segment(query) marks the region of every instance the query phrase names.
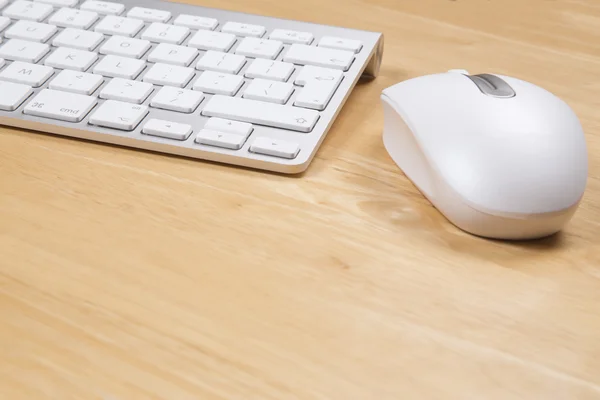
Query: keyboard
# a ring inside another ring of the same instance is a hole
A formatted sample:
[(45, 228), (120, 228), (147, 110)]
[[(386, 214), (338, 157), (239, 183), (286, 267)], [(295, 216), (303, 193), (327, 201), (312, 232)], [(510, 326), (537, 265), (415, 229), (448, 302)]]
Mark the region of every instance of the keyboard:
[(375, 78), (379, 71), (383, 50), (383, 35), (379, 33), (241, 13), (158, 0), (128, 0), (113, 2), (90, 0), (0, 0), (0, 125), (161, 153), (287, 174), (296, 174), (306, 170), (360, 77)]

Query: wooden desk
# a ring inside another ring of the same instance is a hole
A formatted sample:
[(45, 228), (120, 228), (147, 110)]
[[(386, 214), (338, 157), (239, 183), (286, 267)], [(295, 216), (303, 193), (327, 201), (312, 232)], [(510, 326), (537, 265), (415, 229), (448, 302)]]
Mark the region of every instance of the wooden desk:
[[(203, 0), (203, 5), (380, 31), (386, 34), (384, 61), (379, 79), (358, 85), (311, 168), (301, 178), (286, 177), (8, 129), (0, 131), (0, 398), (9, 400), (34, 399), (297, 400), (506, 399), (600, 399), (600, 7), (595, 0), (416, 0), (302, 0)], [(563, 233), (552, 238), (524, 244), (510, 244), (479, 239), (458, 231), (430, 206), (389, 159), (381, 143), (382, 113), (378, 97), (382, 89), (406, 78), (455, 68), (504, 73), (537, 83), (565, 99), (579, 115), (587, 133), (590, 155), (590, 177), (587, 193), (578, 213)]]

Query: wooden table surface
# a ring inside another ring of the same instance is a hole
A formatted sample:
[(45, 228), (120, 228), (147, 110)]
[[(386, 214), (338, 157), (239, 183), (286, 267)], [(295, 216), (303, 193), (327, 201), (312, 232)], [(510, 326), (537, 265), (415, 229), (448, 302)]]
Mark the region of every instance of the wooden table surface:
[[(357, 86), (310, 169), (301, 177), (288, 177), (4, 128), (0, 130), (0, 398), (8, 400), (32, 399), (301, 400), (502, 399), (600, 399), (600, 6), (596, 0), (302, 0), (192, 0), (207, 6), (384, 32), (386, 49), (380, 77)], [(590, 156), (589, 186), (578, 213), (562, 233), (546, 240), (510, 244), (473, 237), (452, 226), (427, 202), (389, 159), (382, 144), (381, 90), (404, 79), (454, 68), (513, 75), (547, 88), (567, 101), (579, 116), (586, 132)]]

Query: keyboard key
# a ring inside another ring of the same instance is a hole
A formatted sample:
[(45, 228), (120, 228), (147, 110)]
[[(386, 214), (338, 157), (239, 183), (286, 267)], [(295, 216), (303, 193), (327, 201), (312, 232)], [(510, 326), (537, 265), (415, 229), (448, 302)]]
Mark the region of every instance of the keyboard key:
[(163, 43), (157, 45), (148, 57), (148, 61), (158, 63), (167, 63), (185, 67), (189, 66), (198, 54), (198, 50), (190, 47), (181, 46)]
[(172, 139), (179, 140), (186, 140), (192, 133), (192, 129), (191, 125), (156, 119), (151, 119), (143, 126), (142, 133), (149, 135)]
[(101, 33), (112, 35), (117, 35), (133, 37), (143, 28), (144, 22), (138, 19), (127, 18), (108, 15), (101, 20), (95, 27), (94, 30)]
[(17, 0), (3, 10), (2, 15), (6, 17), (18, 20), (26, 20), (38, 22), (42, 21), (52, 13), (53, 9), (51, 5), (40, 3), (35, 3), (31, 1)]
[(217, 117), (273, 127), (286, 129), (301, 132), (310, 132), (318, 121), (319, 117), (319, 113), (313, 110), (294, 107), (235, 97), (231, 97), (216, 95), (209, 100), (201, 113), (204, 116)]
[(66, 28), (68, 27), (82, 29), (88, 29), (92, 24), (96, 22), (98, 18), (98, 14), (94, 12), (80, 10), (69, 8), (61, 8), (49, 19), (49, 23), (57, 26)]
[(191, 113), (195, 111), (204, 98), (204, 94), (202, 92), (182, 89), (172, 87), (164, 86), (159, 91), (157, 95), (151, 100), (151, 106), (156, 108), (185, 113)]
[(143, 60), (127, 58), (113, 55), (107, 55), (92, 69), (94, 73), (109, 77), (129, 79), (136, 79), (139, 74), (145, 69), (146, 64)]
[(293, 43), (302, 44), (311, 44), (313, 40), (313, 34), (309, 32), (303, 32), (290, 30), (280, 29), (274, 29), (269, 36), (269, 39), (278, 40), (284, 43), (289, 44), (295, 44)]
[(299, 144), (294, 142), (264, 137), (259, 137), (254, 140), (249, 149), (250, 152), (277, 157), (289, 159), (292, 159), (296, 157), (300, 150)]
[(104, 81), (104, 78), (100, 75), (82, 72), (78, 72), (69, 70), (63, 70), (50, 82), (49, 87), (51, 89), (75, 93), (85, 95), (90, 95), (96, 91)]
[(80, 8), (83, 10), (95, 12), (104, 15), (113, 15), (117, 16), (122, 14), (125, 9), (125, 5), (120, 3), (109, 2), (103, 1), (89, 0), (82, 4)]
[(187, 27), (192, 29), (201, 30), (199, 29), (208, 30), (213, 30), (217, 27), (218, 23), (217, 19), (195, 16), (186, 14), (182, 14), (177, 17), (173, 23), (175, 25)]
[(193, 86), (193, 90), (197, 90), (211, 94), (219, 94), (223, 95), (234, 96), (242, 86), (244, 81), (242, 76), (228, 74), (211, 71), (204, 71), (195, 82)]
[(0, 32), (1, 32), (9, 26), (11, 21), (10, 18), (0, 16)]
[(69, 69), (77, 71), (85, 71), (91, 67), (91, 66), (98, 58), (97, 54), (92, 52), (61, 47), (57, 49), (49, 56), (45, 59), (44, 64), (51, 67), (63, 69)]
[(221, 29), (222, 32), (229, 33), (239, 36), (262, 37), (266, 31), (266, 28), (263, 26), (247, 24), (235, 22), (226, 22)]
[(260, 78), (278, 81), (287, 82), (287, 81), (295, 69), (293, 64), (284, 62), (261, 59), (255, 59), (245, 71), (245, 77), (250, 78)]
[(213, 50), (227, 52), (232, 47), (236, 40), (235, 35), (226, 33), (199, 30), (188, 42), (188, 46), (189, 46), (203, 50)]
[(5, 80), (10, 82), (23, 84), (35, 87), (39, 87), (45, 83), (53, 74), (54, 72), (53, 68), (41, 65), (27, 63), (19, 61), (15, 61), (0, 72), (0, 80)]
[(99, 51), (101, 54), (105, 54), (129, 57), (140, 58), (149, 50), (151, 46), (150, 41), (115, 35), (111, 37), (103, 44)]
[(30, 86), (26, 85), (0, 81), (0, 110), (7, 111), (14, 111), (34, 92)]
[(202, 129), (198, 134), (194, 140), (196, 143), (206, 145), (224, 148), (234, 150), (239, 150), (245, 143), (248, 137), (247, 135), (243, 135), (223, 132), (206, 129)]
[(194, 69), (183, 67), (159, 63), (155, 63), (145, 75), (143, 79), (144, 82), (165, 86), (172, 86), (182, 88), (186, 86), (195, 75)]
[(93, 97), (71, 93), (62, 92), (50, 89), (43, 89), (27, 104), (23, 110), (24, 114), (53, 119), (70, 122), (81, 122), (97, 103), (97, 99)]
[(347, 39), (329, 36), (325, 36), (320, 39), (318, 46), (321, 47), (351, 51), (358, 54), (362, 48), (362, 42), (357, 40)]
[(13, 38), (45, 43), (51, 37), (56, 33), (57, 29), (55, 26), (47, 24), (24, 20), (20, 20), (11, 26), (5, 33), (5, 38)]
[(140, 19), (146, 22), (165, 22), (169, 21), (171, 17), (171, 13), (167, 11), (158, 10), (154, 9), (139, 7), (134, 7), (127, 12), (127, 17)]
[(153, 91), (153, 85), (148, 83), (118, 78), (114, 78), (102, 89), (99, 95), (100, 98), (111, 100), (116, 100), (140, 104), (144, 102)]
[(23, 109), (23, 113), (40, 117), (55, 119), (62, 121), (73, 122), (81, 122), (97, 103), (96, 98), (79, 94), (62, 92), (57, 90), (48, 89), (44, 89), (35, 96)]
[(245, 64), (246, 60), (244, 56), (237, 55), (215, 51), (209, 50), (202, 56), (196, 65), (196, 69), (203, 70), (210, 70), (220, 72), (224, 72), (233, 74), (237, 74)]
[(100, 44), (104, 38), (103, 34), (97, 32), (81, 30), (72, 28), (67, 28), (63, 30), (53, 39), (52, 44), (57, 47), (67, 47), (80, 50), (91, 51), (95, 49)]
[(15, 39), (11, 39), (0, 48), (0, 56), (8, 60), (20, 61), (36, 63), (50, 51), (50, 45)]
[(126, 131), (133, 131), (145, 117), (148, 113), (148, 107), (144, 105), (139, 105), (113, 100), (107, 100), (91, 115), (89, 122), (94, 125)]
[(258, 79), (253, 79), (246, 89), (243, 95), (244, 98), (257, 100), (281, 104), (285, 104), (290, 97), (294, 90), (292, 83), (287, 83)]
[(33, 0), (36, 2), (43, 3), (58, 7), (71, 7), (75, 6), (78, 2), (80, 0)]
[(325, 68), (311, 66), (307, 66), (302, 68), (295, 81), (298, 86), (306, 86), (300, 92), (295, 100), (294, 105), (300, 107), (309, 108), (317, 110), (324, 110), (342, 81), (343, 76), (342, 71)]
[(207, 123), (205, 124), (204, 129), (212, 130), (213, 131), (226, 132), (235, 134), (248, 136), (253, 131), (252, 124), (224, 119), (216, 117), (213, 117), (208, 119)]
[(284, 61), (303, 65), (310, 65), (326, 67), (347, 71), (350, 67), (354, 59), (354, 53), (352, 52), (298, 44), (292, 44), (283, 58)]
[(160, 23), (153, 23), (142, 33), (142, 39), (148, 40), (153, 42), (162, 43), (167, 43), (179, 45), (187, 38), (190, 33), (189, 27), (176, 26)]
[(300, 92), (294, 102), (294, 106), (320, 110), (324, 110), (339, 86), (339, 80), (337, 81), (324, 82), (316, 81), (309, 81), (306, 85)]
[(311, 66), (304, 66), (301, 70), (294, 82), (296, 85), (303, 86), (308, 82), (315, 80), (319, 82), (327, 83), (332, 82), (338, 82), (342, 80), (343, 74), (340, 70)]
[(275, 59), (279, 54), (283, 48), (283, 43), (279, 41), (274, 40), (250, 38), (244, 38), (235, 51), (236, 54), (257, 58)]

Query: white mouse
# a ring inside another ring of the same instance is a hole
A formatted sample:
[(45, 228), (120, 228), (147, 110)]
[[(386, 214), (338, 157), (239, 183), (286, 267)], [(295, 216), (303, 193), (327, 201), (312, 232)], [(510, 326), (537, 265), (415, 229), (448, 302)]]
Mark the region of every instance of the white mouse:
[(419, 77), (396, 84), (384, 90), (381, 97), (384, 110), (384, 146), (393, 160), (430, 202), (452, 223), (466, 232), (488, 238), (521, 240), (545, 237), (560, 231), (571, 218), (579, 205), (586, 187), (588, 168), (587, 150), (583, 129), (573, 110), (561, 99), (536, 85), (508, 76), (489, 74), (471, 75), (462, 69)]

